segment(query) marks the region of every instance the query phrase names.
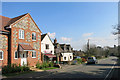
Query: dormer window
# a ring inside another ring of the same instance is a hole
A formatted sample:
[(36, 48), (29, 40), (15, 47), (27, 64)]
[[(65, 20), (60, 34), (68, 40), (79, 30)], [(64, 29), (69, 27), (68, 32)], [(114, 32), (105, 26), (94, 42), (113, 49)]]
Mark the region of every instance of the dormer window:
[(21, 30), (20, 28), (19, 33), (19, 39), (24, 39), (24, 30)]
[(36, 33), (32, 33), (32, 40), (35, 41), (36, 41)]

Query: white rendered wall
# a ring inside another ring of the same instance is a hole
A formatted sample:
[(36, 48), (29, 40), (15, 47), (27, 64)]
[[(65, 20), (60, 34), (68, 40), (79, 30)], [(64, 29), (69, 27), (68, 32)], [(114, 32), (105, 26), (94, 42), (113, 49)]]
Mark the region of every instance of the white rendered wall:
[[(72, 61), (73, 59), (73, 53), (60, 53), (64, 56), (62, 57), (63, 59), (61, 60), (66, 61)], [(70, 56), (72, 56), (71, 60), (70, 57)], [(66, 60), (63, 58), (66, 57)]]
[[(41, 42), (41, 52), (43, 53), (47, 52), (48, 53), (52, 51), (52, 54), (54, 54), (54, 46), (50, 39), (49, 38), (47, 34)], [(46, 49), (46, 44), (49, 44), (49, 49)]]

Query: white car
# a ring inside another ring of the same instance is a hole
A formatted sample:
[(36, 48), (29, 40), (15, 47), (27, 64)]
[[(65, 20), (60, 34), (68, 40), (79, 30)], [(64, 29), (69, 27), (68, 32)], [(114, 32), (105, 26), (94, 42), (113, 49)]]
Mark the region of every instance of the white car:
[(97, 59), (94, 57), (88, 57), (87, 62), (87, 64), (91, 63), (95, 64), (98, 63)]

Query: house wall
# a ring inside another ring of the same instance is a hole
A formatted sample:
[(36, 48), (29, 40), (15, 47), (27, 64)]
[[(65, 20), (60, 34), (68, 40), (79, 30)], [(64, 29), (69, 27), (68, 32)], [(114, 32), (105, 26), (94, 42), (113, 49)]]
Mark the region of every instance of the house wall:
[[(34, 22), (30, 16), (30, 15), (27, 14), (27, 15), (23, 17), (19, 20), (15, 22), (15, 23), (11, 25), (11, 61), (12, 65), (13, 63), (17, 64), (21, 64), (21, 59), (19, 54), (19, 58), (17, 59), (15, 59), (15, 51), (18, 51), (18, 44), (21, 43), (28, 43), (33, 47), (36, 52), (36, 58), (32, 58), (32, 51), (28, 51), (28, 55), (27, 60), (28, 66), (35, 66), (38, 61), (41, 63), (41, 33), (37, 26), (36, 26)], [(19, 29), (25, 30), (24, 31), (24, 39), (19, 39)], [(32, 32), (35, 32), (36, 34), (36, 41), (33, 41), (32, 38)]]
[[(73, 59), (73, 53), (60, 53), (62, 54), (61, 61), (72, 61)], [(70, 57), (70, 56), (72, 56), (71, 60)], [(66, 57), (66, 60), (63, 58)]]
[[(53, 55), (54, 53), (54, 46), (50, 39), (49, 38), (47, 34), (42, 41), (41, 44), (41, 52), (44, 53), (51, 53), (51, 50)], [(46, 49), (46, 44), (49, 44), (49, 49)]]
[(7, 35), (1, 34), (0, 35), (0, 51), (3, 51), (3, 60), (0, 60), (0, 66), (4, 66), (7, 65), (8, 61), (8, 39)]

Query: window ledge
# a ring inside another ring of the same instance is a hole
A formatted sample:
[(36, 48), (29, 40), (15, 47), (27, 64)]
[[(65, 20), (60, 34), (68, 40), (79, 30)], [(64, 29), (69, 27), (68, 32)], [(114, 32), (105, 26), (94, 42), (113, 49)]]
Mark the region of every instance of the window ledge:
[(13, 59), (17, 59), (19, 58), (15, 58)]
[(18, 38), (21, 39), (25, 39), (23, 38)]
[(37, 40), (33, 40), (31, 41), (35, 41)]
[(33, 57), (31, 58), (35, 58), (37, 57)]

